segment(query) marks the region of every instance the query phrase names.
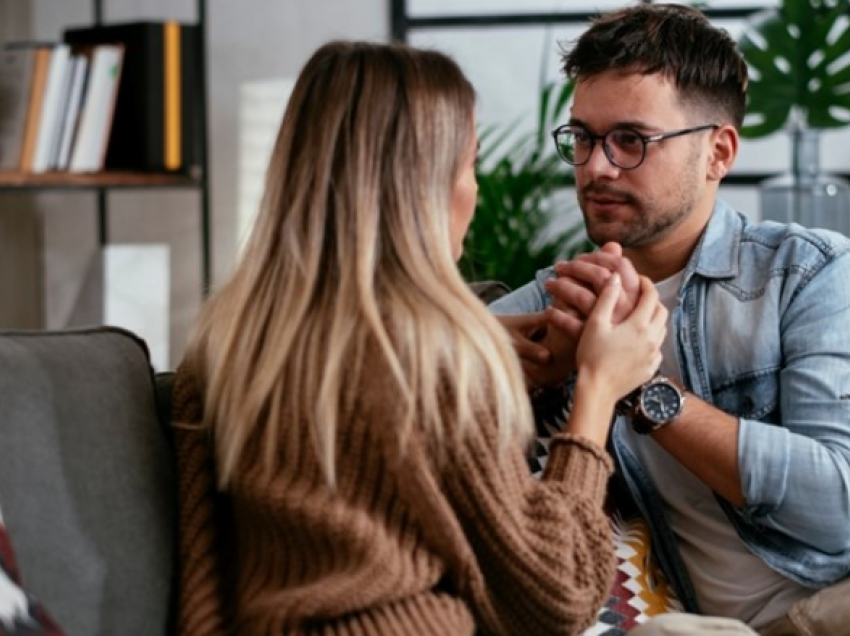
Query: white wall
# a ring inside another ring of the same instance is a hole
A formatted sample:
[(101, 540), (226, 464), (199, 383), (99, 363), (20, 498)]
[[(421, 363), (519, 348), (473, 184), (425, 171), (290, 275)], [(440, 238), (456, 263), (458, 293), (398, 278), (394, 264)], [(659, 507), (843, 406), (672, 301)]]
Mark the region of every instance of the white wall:
[[(323, 42), (332, 38), (365, 38), (386, 41), (389, 31), (389, 4), (383, 0), (208, 0), (208, 99), (214, 283), (221, 283), (231, 270), (237, 246), (236, 229), (239, 88), (243, 82), (296, 75), (308, 56)], [(98, 255), (95, 195), (65, 191), (27, 195), (0, 193), (0, 229), (10, 226), (2, 220), (15, 217), (14, 227), (24, 227), (14, 241), (31, 240), (33, 223), (40, 225), (43, 245), (43, 290), (32, 290), (30, 283), (15, 290), (19, 303), (37, 307), (42, 314), (40, 324), (14, 325), (55, 328), (89, 320), (98, 311), (92, 306), (94, 297), (86, 285)], [(131, 191), (110, 194), (110, 241), (125, 243), (167, 243), (171, 249), (171, 365), (179, 363), (189, 328), (200, 304), (199, 197), (194, 191)], [(66, 26), (88, 24), (93, 17), (91, 0), (0, 0), (0, 37), (7, 39), (58, 39)], [(195, 19), (195, 0), (103, 0), (106, 21), (142, 19)], [(25, 223), (16, 219), (25, 204), (34, 207)], [(0, 235), (0, 254), (8, 252), (3, 247), (4, 237)], [(21, 4), (29, 4), (29, 12), (22, 12)]]

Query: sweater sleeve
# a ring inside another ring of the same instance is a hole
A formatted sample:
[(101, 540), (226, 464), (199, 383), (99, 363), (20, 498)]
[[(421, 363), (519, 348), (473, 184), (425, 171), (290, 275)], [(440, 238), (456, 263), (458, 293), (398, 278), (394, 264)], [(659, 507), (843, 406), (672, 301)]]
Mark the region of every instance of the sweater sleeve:
[(200, 394), (193, 379), (182, 369), (178, 369), (175, 382), (172, 419), (175, 425), (174, 442), (178, 479), (178, 506), (179, 593), (177, 624), (177, 634), (181, 636), (225, 636), (226, 632), (222, 600), (222, 576), (217, 557), (217, 538), (215, 518), (216, 485), (213, 459), (209, 451), (210, 445), (208, 431), (201, 427), (203, 409)]
[(455, 454), (444, 485), (474, 555), (463, 580), (479, 623), (490, 634), (578, 634), (592, 624), (613, 582), (615, 564), (610, 523), (603, 510), (607, 482), (613, 470), (611, 458), (600, 448), (582, 438), (562, 433), (551, 438), (548, 462), (541, 481), (531, 477), (520, 449), (499, 450), (495, 422), (482, 421), (480, 431), (472, 434)]

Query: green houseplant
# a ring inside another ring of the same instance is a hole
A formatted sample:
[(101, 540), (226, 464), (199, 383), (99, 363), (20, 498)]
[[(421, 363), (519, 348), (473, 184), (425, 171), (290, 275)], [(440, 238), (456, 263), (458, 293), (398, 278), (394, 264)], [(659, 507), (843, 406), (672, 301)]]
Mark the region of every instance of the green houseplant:
[(742, 131), (742, 136), (753, 138), (769, 135), (796, 121), (807, 127), (817, 129), (841, 127), (850, 124), (850, 61), (845, 57), (850, 48), (850, 0), (783, 0), (779, 6), (756, 14), (739, 37), (739, 47), (747, 62), (750, 72), (748, 92), (747, 118)]
[(762, 218), (784, 222), (797, 222), (810, 227), (822, 227), (850, 234), (850, 183), (839, 177), (824, 173), (820, 167), (820, 130), (850, 125), (850, 0), (783, 0), (779, 6), (756, 14), (749, 22), (739, 39), (739, 47), (748, 64), (750, 77), (746, 118), (741, 132), (744, 137), (759, 138), (783, 129), (790, 135), (791, 158), (789, 171), (762, 182), (760, 192)]
[(464, 256), (459, 265), (467, 281), (499, 280), (513, 289), (532, 280), (536, 271), (591, 247), (585, 238), (583, 221), (580, 217), (566, 228), (553, 229), (553, 195), (557, 189), (573, 184), (572, 169), (557, 157), (549, 132), (559, 123), (573, 92), (572, 83), (547, 83), (541, 91), (536, 130), (518, 135), (514, 134), (515, 126), (482, 128), (479, 136), (481, 145), (478, 170), (479, 196), (475, 215), (466, 238)]

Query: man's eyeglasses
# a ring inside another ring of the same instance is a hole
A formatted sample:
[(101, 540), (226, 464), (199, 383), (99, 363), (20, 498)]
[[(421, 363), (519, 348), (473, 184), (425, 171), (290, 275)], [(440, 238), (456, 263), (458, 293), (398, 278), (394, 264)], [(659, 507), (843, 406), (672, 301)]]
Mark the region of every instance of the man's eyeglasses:
[(720, 128), (718, 124), (708, 124), (647, 136), (627, 127), (617, 127), (602, 135), (594, 135), (583, 126), (566, 123), (551, 132), (559, 157), (567, 163), (574, 166), (581, 166), (589, 161), (597, 141), (601, 141), (603, 150), (609, 161), (616, 167), (626, 170), (637, 168), (644, 161), (647, 144), (710, 129)]

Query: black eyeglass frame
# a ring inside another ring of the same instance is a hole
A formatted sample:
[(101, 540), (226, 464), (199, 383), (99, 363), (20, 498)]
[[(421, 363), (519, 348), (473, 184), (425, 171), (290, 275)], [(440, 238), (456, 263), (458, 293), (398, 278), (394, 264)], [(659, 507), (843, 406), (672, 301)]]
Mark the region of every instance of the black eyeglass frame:
[[(600, 136), (592, 133), (584, 126), (577, 124), (564, 124), (551, 131), (552, 136), (558, 156), (566, 163), (573, 166), (582, 166), (590, 160), (596, 145), (597, 141), (601, 141), (604, 154), (612, 165), (622, 170), (632, 170), (638, 168), (645, 161), (647, 144), (711, 129), (719, 128), (720, 124), (709, 123), (697, 126), (646, 136), (627, 126), (616, 126)], [(625, 131), (633, 133), (642, 143), (642, 151), (639, 161), (633, 166), (622, 166), (613, 159), (611, 150), (607, 140), (608, 136), (617, 131)], [(585, 160), (580, 162), (571, 161), (561, 152), (561, 146), (558, 142), (558, 136), (567, 129), (577, 129), (583, 130), (591, 140), (591, 146)]]

